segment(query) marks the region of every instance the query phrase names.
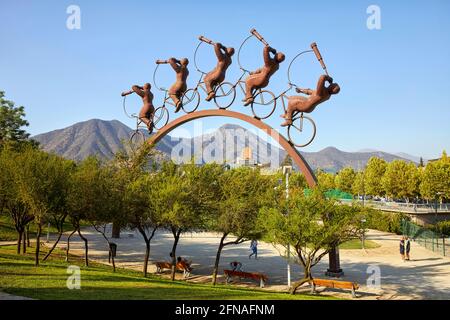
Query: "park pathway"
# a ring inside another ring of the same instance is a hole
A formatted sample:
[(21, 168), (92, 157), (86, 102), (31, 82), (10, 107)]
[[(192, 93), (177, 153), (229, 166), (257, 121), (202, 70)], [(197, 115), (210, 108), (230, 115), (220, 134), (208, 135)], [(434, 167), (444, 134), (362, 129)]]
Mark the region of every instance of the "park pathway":
[(34, 299), (26, 297), (18, 296), (10, 294), (0, 291), (0, 301), (3, 300), (34, 300)]
[[(341, 266), (345, 274), (342, 280), (353, 281), (360, 284), (358, 299), (450, 299), (450, 258), (438, 255), (412, 242), (411, 251), (411, 261), (402, 261), (398, 251), (399, 236), (393, 234), (371, 230), (367, 233), (367, 239), (377, 242), (381, 247), (367, 250), (340, 250)], [(261, 272), (269, 275), (269, 282), (266, 288), (270, 290), (286, 290), (286, 261), (272, 245), (260, 242), (258, 249), (258, 260), (247, 258), (250, 252), (248, 243), (228, 247), (223, 251), (219, 270), (221, 275), (223, 269), (228, 267), (230, 262), (236, 260), (242, 262), (244, 271)], [(177, 256), (181, 256), (193, 261), (194, 272), (189, 281), (204, 282), (209, 282), (219, 240), (219, 235), (211, 233), (186, 233), (180, 240), (177, 251)], [(112, 239), (118, 246), (116, 264), (120, 267), (142, 270), (142, 263), (145, 243), (139, 233), (131, 231), (123, 231), (120, 239)], [(169, 232), (159, 231), (151, 242), (151, 256), (149, 268), (149, 272), (155, 272), (154, 261), (168, 260), (173, 238)], [(104, 263), (108, 263), (108, 248), (105, 240), (92, 228), (86, 228), (83, 233), (89, 240), (89, 258)], [(84, 244), (78, 236), (74, 236), (71, 242), (71, 253), (82, 255)], [(324, 273), (328, 266), (328, 260), (326, 256), (315, 268), (313, 273), (315, 277), (324, 278)], [(368, 279), (372, 274), (374, 269), (380, 271), (380, 287), (367, 286)], [(323, 293), (346, 298), (350, 297), (349, 293), (344, 291), (317, 288)], [(292, 280), (300, 278), (301, 268), (297, 265), (292, 265)], [(255, 287), (257, 283), (245, 282), (242, 286)], [(65, 237), (58, 247), (62, 248), (66, 246)], [(300, 291), (309, 292), (309, 288), (305, 288)], [(223, 276), (218, 281), (223, 282)]]

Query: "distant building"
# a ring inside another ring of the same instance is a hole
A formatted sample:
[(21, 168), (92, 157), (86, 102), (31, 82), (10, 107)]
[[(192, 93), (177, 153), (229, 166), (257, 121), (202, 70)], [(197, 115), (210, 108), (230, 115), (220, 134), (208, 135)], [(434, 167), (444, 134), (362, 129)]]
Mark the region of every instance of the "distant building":
[(253, 151), (251, 147), (244, 147), (241, 152), (241, 156), (236, 158), (236, 161), (233, 163), (228, 163), (224, 164), (226, 168), (230, 169), (234, 168), (243, 167), (258, 168), (260, 169), (262, 174), (273, 174), (278, 170), (276, 169), (272, 169), (270, 165), (270, 163), (260, 163), (256, 161), (253, 157)]

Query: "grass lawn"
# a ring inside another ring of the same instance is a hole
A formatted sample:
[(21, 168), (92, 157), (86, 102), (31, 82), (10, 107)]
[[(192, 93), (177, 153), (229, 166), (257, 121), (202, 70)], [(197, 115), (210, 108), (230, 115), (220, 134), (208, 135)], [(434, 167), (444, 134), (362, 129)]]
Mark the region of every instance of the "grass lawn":
[(91, 262), (89, 267), (83, 266), (83, 262), (79, 257), (71, 256), (70, 265), (78, 265), (81, 269), (81, 290), (69, 290), (66, 286), (66, 282), (69, 275), (66, 271), (69, 264), (65, 262), (62, 251), (58, 251), (47, 261), (43, 263), (38, 267), (34, 267), (34, 248), (29, 248), (29, 252), (25, 255), (17, 255), (15, 246), (0, 246), (0, 290), (12, 294), (39, 299), (61, 299), (65, 300), (76, 299), (109, 299), (167, 299), (171, 300), (184, 299), (198, 299), (202, 300), (211, 299), (272, 299), (276, 300), (295, 299), (333, 299), (329, 297), (314, 295), (292, 295), (256, 289), (254, 290), (222, 285), (213, 286), (205, 284), (196, 284), (183, 281), (170, 281), (154, 275), (144, 278), (138, 271), (119, 269), (114, 274), (109, 266)]
[[(0, 241), (17, 241), (18, 235), (16, 230), (14, 226), (14, 222), (9, 215), (0, 214)], [(30, 239), (35, 238), (37, 229), (35, 223), (31, 222), (29, 223), (30, 231), (29, 230)], [(64, 224), (64, 231), (69, 231), (73, 229), (70, 223), (66, 222)], [(41, 237), (45, 238), (47, 233), (47, 225), (42, 226), (42, 232)], [(56, 233), (58, 232), (55, 227), (51, 226), (49, 230), (51, 234), (52, 233)]]
[[(339, 247), (339, 249), (362, 249), (362, 244), (360, 239), (355, 239), (351, 240), (341, 244)], [(371, 249), (380, 247), (380, 245), (373, 241), (369, 240), (365, 240), (364, 243), (365, 250), (366, 249)]]

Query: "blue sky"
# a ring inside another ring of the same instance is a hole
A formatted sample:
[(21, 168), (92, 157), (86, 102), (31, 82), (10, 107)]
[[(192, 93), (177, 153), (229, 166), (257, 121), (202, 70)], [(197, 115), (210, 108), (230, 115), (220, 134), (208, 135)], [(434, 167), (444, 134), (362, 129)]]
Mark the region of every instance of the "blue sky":
[[(93, 118), (117, 119), (132, 127), (134, 122), (126, 118), (122, 111), (120, 93), (135, 83), (151, 82), (156, 58), (189, 57), (191, 76), (189, 84), (194, 85), (198, 77), (192, 62), (198, 35), (202, 34), (212, 39), (237, 48), (252, 27), (256, 28), (272, 46), (285, 53), (287, 58), (269, 85), (271, 91), (280, 92), (287, 87), (286, 72), (290, 60), (314, 41), (318, 43), (330, 73), (341, 86), (341, 93), (320, 106), (311, 114), (317, 125), (317, 138), (304, 151), (316, 151), (331, 145), (349, 152), (369, 148), (392, 152), (405, 152), (428, 158), (436, 157), (445, 149), (450, 150), (450, 43), (450, 1), (364, 1), (230, 1), (224, 2), (202, 1), (126, 1), (10, 1), (0, 0), (0, 37), (2, 44), (0, 55), (0, 89), (6, 91), (7, 98), (25, 106), (32, 134), (42, 133)], [(311, 57), (294, 63), (292, 78), (302, 86), (312, 87), (321, 70), (318, 62)], [(247, 68), (254, 69), (262, 65), (261, 44), (254, 41), (243, 49), (242, 59)], [(66, 29), (66, 7), (76, 3), (81, 9), (81, 30)], [(367, 6), (377, 4), (381, 10), (381, 30), (369, 30), (366, 26)], [(215, 58), (209, 46), (203, 46), (199, 54), (203, 69), (212, 68)], [(210, 118), (202, 122), (204, 129), (214, 129), (225, 123), (241, 123), (224, 118)], [(167, 86), (173, 81), (173, 72), (167, 68), (160, 71), (158, 81)], [(279, 126), (281, 109), (277, 110), (268, 123), (286, 133)], [(233, 81), (239, 76), (236, 60), (228, 71), (228, 78)], [(139, 100), (132, 97), (130, 106), (137, 111), (140, 106)], [(155, 106), (161, 103), (162, 95), (155, 91)], [(238, 103), (231, 110), (247, 112)], [(215, 107), (202, 103), (201, 109)], [(186, 124), (185, 129), (192, 129), (194, 124)]]

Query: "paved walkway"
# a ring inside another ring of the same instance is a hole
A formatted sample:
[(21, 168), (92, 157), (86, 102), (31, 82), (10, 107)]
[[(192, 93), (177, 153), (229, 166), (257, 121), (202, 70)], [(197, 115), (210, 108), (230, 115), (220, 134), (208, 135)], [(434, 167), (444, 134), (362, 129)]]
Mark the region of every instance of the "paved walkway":
[[(413, 242), (411, 248), (411, 261), (402, 261), (398, 252), (398, 246), (399, 236), (370, 229), (366, 238), (380, 244), (379, 248), (367, 250), (340, 250), (341, 266), (346, 274), (341, 280), (358, 282), (361, 286), (358, 299), (450, 299), (450, 258), (445, 258), (425, 249)], [(243, 270), (266, 273), (269, 277), (269, 282), (266, 288), (273, 290), (286, 290), (286, 261), (272, 245), (265, 243), (260, 243), (258, 249), (258, 260), (248, 259), (249, 249), (249, 243), (226, 247), (223, 251), (219, 270), (221, 275), (223, 269), (228, 267), (230, 262), (234, 260), (242, 261)], [(193, 261), (194, 272), (189, 281), (204, 282), (209, 282), (219, 240), (219, 235), (211, 233), (183, 234), (178, 245), (177, 256), (182, 256)], [(142, 263), (145, 245), (139, 232), (123, 231), (120, 239), (112, 239), (118, 246), (116, 262), (117, 266), (142, 270)], [(173, 241), (173, 236), (169, 232), (158, 231), (151, 243), (151, 254), (149, 272), (155, 272), (154, 261), (167, 260)], [(108, 263), (108, 248), (105, 240), (93, 228), (86, 228), (83, 233), (89, 239), (89, 257), (100, 262)], [(381, 274), (380, 287), (367, 286), (368, 279), (373, 273), (368, 267), (379, 268)], [(71, 242), (71, 253), (82, 255), (84, 243), (80, 241), (79, 237), (74, 235)], [(324, 273), (328, 266), (328, 260), (326, 256), (314, 269), (313, 276), (324, 278)], [(327, 290), (323, 290), (322, 294), (328, 294), (350, 298), (349, 292)], [(302, 273), (301, 268), (297, 265), (292, 265), (292, 280), (299, 279)], [(254, 287), (258, 284), (250, 282), (242, 283), (243, 286)], [(66, 247), (65, 238), (58, 247)], [(221, 276), (218, 281), (223, 282), (225, 278)], [(306, 286), (302, 291), (309, 292)]]
[(3, 300), (34, 300), (34, 299), (26, 297), (19, 296), (13, 295), (0, 291), (0, 301)]

